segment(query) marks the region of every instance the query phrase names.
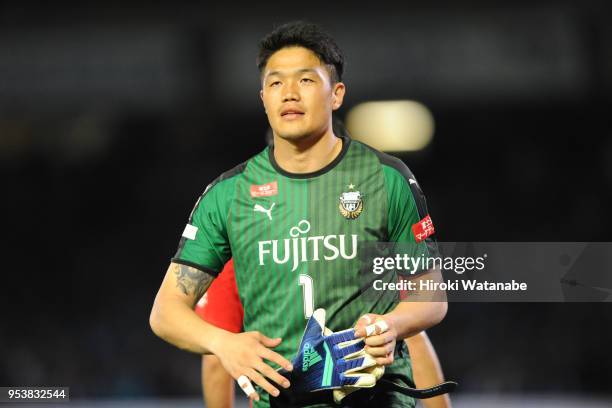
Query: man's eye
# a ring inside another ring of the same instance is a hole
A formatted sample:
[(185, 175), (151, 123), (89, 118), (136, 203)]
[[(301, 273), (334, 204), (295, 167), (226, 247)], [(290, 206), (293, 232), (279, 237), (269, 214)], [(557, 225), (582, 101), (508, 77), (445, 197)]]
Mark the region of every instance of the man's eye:
[(302, 78), (301, 81), (304, 82), (310, 83), (315, 82), (312, 79), (308, 78)]
[(269, 86), (274, 87), (280, 85), (280, 81), (275, 81), (269, 84), (271, 85)]

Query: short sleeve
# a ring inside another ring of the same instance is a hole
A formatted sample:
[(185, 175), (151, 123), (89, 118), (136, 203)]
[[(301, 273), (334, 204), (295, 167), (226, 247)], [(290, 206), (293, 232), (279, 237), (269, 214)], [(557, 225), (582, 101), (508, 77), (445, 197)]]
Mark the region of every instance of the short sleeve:
[(208, 186), (195, 205), (183, 232), (176, 255), (172, 258), (172, 262), (191, 266), (216, 276), (231, 257), (231, 253), (227, 231), (227, 219), (235, 185), (233, 178), (221, 181), (217, 181)]
[(382, 162), (387, 192), (388, 214), (388, 241), (393, 242), (415, 244), (409, 246), (413, 256), (434, 256), (438, 254), (433, 221), (427, 207), (425, 195), (413, 174), (401, 160), (387, 156), (386, 162)]

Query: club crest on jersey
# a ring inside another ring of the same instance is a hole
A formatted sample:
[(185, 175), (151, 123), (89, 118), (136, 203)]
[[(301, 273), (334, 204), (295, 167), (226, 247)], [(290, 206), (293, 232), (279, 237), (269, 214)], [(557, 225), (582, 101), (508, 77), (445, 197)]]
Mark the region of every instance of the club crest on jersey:
[(340, 196), (339, 210), (342, 216), (348, 219), (356, 219), (360, 215), (363, 210), (363, 205), (362, 196), (359, 191), (351, 191), (347, 192), (343, 192)]

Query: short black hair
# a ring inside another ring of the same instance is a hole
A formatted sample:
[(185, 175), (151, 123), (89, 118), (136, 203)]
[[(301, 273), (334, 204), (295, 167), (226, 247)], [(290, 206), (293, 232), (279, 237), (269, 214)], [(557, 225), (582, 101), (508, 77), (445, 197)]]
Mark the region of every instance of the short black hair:
[(328, 67), (332, 82), (341, 82), (344, 69), (344, 57), (342, 52), (333, 38), (316, 24), (300, 21), (294, 21), (279, 26), (261, 40), (259, 44), (259, 52), (256, 61), (258, 69), (262, 73), (271, 55), (283, 48), (293, 46), (300, 46), (310, 50)]

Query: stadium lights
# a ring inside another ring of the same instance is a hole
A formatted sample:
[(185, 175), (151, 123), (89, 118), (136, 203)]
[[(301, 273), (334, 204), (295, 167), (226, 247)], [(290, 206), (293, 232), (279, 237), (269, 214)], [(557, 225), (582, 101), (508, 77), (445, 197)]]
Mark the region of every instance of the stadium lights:
[(417, 101), (386, 101), (368, 102), (357, 105), (348, 112), (346, 119), (346, 127), (353, 138), (369, 145), (381, 151), (396, 152), (421, 150), (431, 142), (434, 130), (434, 121), (431, 112), (422, 104)]

